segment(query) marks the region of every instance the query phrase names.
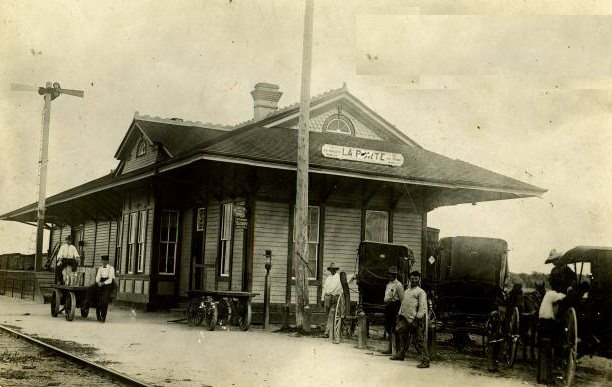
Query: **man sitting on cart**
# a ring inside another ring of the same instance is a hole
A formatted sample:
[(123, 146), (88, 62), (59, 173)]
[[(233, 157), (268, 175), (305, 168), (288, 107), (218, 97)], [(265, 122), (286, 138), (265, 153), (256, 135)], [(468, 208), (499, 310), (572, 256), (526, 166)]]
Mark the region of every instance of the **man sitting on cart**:
[(384, 354), (392, 354), (392, 334), (395, 330), (399, 309), (404, 296), (404, 288), (402, 283), (397, 279), (398, 271), (396, 266), (390, 266), (388, 269), (388, 277), (389, 281), (386, 286), (384, 298), (385, 310), (385, 332), (388, 338), (388, 350), (381, 352)]
[(61, 246), (57, 255), (57, 261), (55, 277), (55, 283), (71, 286), (76, 284), (74, 272), (77, 266), (77, 260), (80, 256), (76, 248), (72, 243), (73, 239), (71, 235), (68, 235), (65, 239), (65, 243)]
[(414, 336), (421, 355), (421, 363), (416, 366), (419, 368), (429, 368), (430, 364), (429, 356), (426, 344), (425, 331), (426, 333), (425, 318), (428, 309), (426, 292), (419, 286), (421, 277), (419, 271), (412, 271), (410, 278), (410, 288), (406, 290), (400, 307), (396, 328), (396, 333), (398, 348), (398, 353), (392, 356), (390, 360), (403, 360), (408, 349), (410, 336)]

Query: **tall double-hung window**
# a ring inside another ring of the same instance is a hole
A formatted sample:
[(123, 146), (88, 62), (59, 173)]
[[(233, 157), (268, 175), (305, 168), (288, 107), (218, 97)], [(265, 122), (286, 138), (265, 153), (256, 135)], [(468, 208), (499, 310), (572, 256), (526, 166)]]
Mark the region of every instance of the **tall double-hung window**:
[(222, 205), (221, 218), (220, 243), (220, 255), (219, 276), (229, 276), (230, 274), (231, 251), (233, 232), (233, 203), (226, 203)]
[(144, 269), (145, 240), (146, 238), (146, 222), (147, 214), (146, 210), (129, 213), (128, 232), (128, 249), (126, 257), (126, 263), (127, 273), (142, 273)]
[(382, 211), (366, 210), (365, 223), (365, 241), (381, 242), (385, 243), (388, 242), (389, 234), (389, 213), (386, 211)]
[(176, 262), (178, 246), (179, 218), (179, 210), (162, 210), (161, 215), (160, 239), (159, 242), (160, 249), (159, 258), (159, 266), (158, 268), (159, 274), (163, 274), (170, 275), (175, 274)]
[(122, 251), (123, 233), (122, 235), (123, 229), (123, 222), (120, 218), (116, 223), (115, 247), (115, 267), (118, 273), (122, 271)]
[[(320, 230), (320, 208), (317, 206), (309, 206), (307, 211), (308, 227), (308, 258), (307, 265), (308, 263), (307, 274), (309, 279), (317, 279), (318, 275), (319, 252)], [(297, 230), (294, 225), (294, 237), (298, 237), (295, 233)], [(293, 278), (295, 278), (295, 267), (293, 273)]]

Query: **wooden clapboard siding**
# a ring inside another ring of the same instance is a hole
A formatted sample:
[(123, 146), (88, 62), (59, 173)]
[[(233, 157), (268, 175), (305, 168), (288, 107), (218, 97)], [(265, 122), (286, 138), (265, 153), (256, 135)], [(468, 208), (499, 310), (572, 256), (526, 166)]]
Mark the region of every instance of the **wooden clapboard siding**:
[(325, 212), (324, 259), (324, 269), (333, 261), (340, 267), (340, 270), (353, 275), (356, 269), (357, 255), (358, 250), (361, 239), (361, 210), (357, 209), (330, 207), (326, 207)]
[(285, 203), (275, 203), (271, 202), (257, 201), (255, 207), (255, 221), (254, 240), (253, 263), (253, 287), (252, 291), (260, 294), (254, 298), (254, 302), (263, 302), (264, 287), (266, 270), (265, 269), (265, 250), (272, 250), (272, 268), (270, 272), (271, 286), (271, 290), (270, 297), (271, 303), (285, 303), (286, 282), (287, 270), (287, 254), (288, 248), (287, 241), (287, 237), (289, 230), (289, 206)]
[(123, 169), (122, 174), (124, 174), (154, 163), (159, 160), (159, 148), (155, 145), (151, 146), (147, 146), (147, 150), (146, 154), (136, 158), (136, 154), (137, 146), (139, 141), (136, 141), (130, 153), (129, 158), (125, 160), (125, 164)]
[(368, 209), (386, 210), (389, 206), (389, 195), (387, 191), (381, 188), (375, 193), (371, 197), (366, 205)]
[(325, 203), (326, 205), (331, 206), (354, 207), (360, 206), (362, 200), (360, 191), (357, 185), (354, 189), (348, 190), (339, 189), (338, 191), (330, 194)]
[(395, 209), (400, 211), (417, 212), (422, 208), (420, 201), (420, 197), (415, 194), (410, 195), (407, 191), (402, 197), (395, 205)]
[(242, 290), (242, 276), (244, 264), (243, 260), (244, 254), (244, 237), (246, 230), (239, 228), (234, 227), (234, 235), (232, 255), (231, 287), (231, 290), (235, 290), (238, 291)]
[(182, 226), (181, 255), (181, 261), (179, 271), (179, 295), (185, 295), (189, 288), (189, 280), (191, 261), (191, 243), (192, 235), (193, 213), (193, 209), (187, 209), (182, 212), (181, 216), (183, 221)]
[(84, 257), (83, 262), (84, 266), (93, 266), (94, 264), (95, 241), (96, 235), (96, 223), (93, 221), (86, 221), (83, 226), (83, 241), (84, 243), (82, 253)]
[(205, 254), (204, 258), (205, 268), (205, 289), (215, 289), (216, 267), (218, 256), (218, 245), (220, 221), (220, 203), (213, 203), (207, 208)]
[(417, 213), (405, 211), (394, 211), (393, 216), (393, 244), (403, 244), (409, 247), (413, 251), (416, 261), (413, 268), (418, 269), (420, 268), (421, 256), (422, 234), (422, 215)]
[[(308, 289), (309, 299), (309, 304), (311, 305), (315, 305), (320, 301), (322, 301), (317, 299), (318, 291), (318, 285), (313, 286), (312, 284)], [(296, 296), (295, 285), (292, 285), (291, 300), (292, 304), (296, 304)]]
[(110, 228), (109, 222), (105, 221), (97, 221), (96, 224), (96, 233), (94, 255), (94, 266), (95, 266), (101, 263), (101, 255), (109, 255), (109, 261), (111, 256), (108, 253), (109, 248)]

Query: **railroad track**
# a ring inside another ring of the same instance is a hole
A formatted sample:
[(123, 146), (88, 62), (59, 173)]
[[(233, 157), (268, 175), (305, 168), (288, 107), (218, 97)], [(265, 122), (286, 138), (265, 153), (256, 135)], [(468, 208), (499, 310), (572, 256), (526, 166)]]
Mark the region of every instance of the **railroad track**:
[(20, 339), (22, 339), (37, 346), (50, 351), (71, 362), (85, 367), (97, 374), (111, 379), (115, 381), (129, 386), (150, 387), (150, 385), (140, 381), (121, 373), (93, 362), (71, 353), (45, 342), (0, 324), (0, 330)]

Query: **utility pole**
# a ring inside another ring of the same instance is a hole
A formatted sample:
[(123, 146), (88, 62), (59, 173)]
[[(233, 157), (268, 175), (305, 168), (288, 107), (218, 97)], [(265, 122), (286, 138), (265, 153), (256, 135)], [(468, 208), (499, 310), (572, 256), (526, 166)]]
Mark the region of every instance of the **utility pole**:
[(310, 332), (308, 289), (308, 277), (307, 273), (308, 253), (308, 206), (309, 134), (307, 126), (309, 118), (310, 106), (310, 90), (312, 51), (313, 17), (314, 0), (306, 0), (304, 23), (303, 54), (302, 60), (301, 91), (299, 119), (296, 191), (294, 243), (293, 256), (293, 264), (295, 279), (296, 301), (296, 326), (306, 332)]
[(85, 92), (78, 90), (62, 89), (58, 83), (47, 82), (45, 88), (19, 84), (11, 84), (12, 90), (23, 91), (37, 91), (39, 95), (44, 95), (43, 123), (43, 127), (39, 165), (38, 199), (37, 212), (37, 227), (36, 242), (35, 271), (40, 271), (42, 267), (43, 249), (43, 240), (45, 224), (45, 207), (46, 187), (48, 155), (51, 101), (61, 94), (66, 94), (79, 97), (83, 97)]

